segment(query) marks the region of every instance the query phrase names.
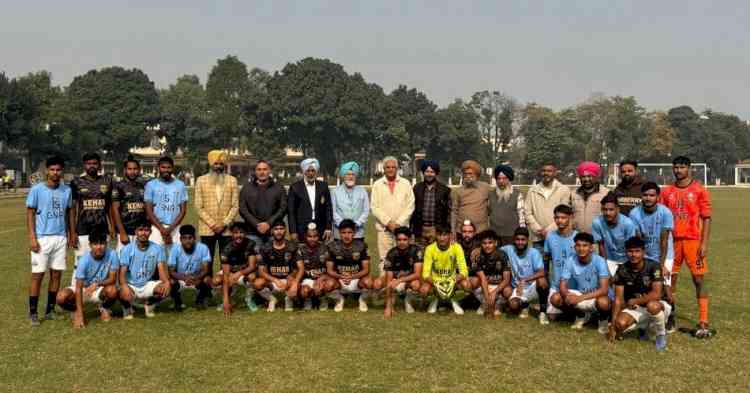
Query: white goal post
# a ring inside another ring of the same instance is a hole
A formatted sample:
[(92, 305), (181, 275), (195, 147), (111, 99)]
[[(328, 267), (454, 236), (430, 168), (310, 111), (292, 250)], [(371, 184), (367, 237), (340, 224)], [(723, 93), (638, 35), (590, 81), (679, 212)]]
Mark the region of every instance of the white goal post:
[[(638, 169), (642, 177), (646, 180), (655, 182), (660, 185), (665, 185), (673, 183), (672, 163), (644, 163), (638, 162)], [(692, 163), (691, 170), (693, 177), (698, 180), (704, 185), (708, 185), (708, 166), (704, 163)], [(609, 185), (615, 185), (619, 184), (620, 180), (619, 165), (616, 165), (612, 178), (614, 179), (614, 184)], [(750, 170), (750, 165), (747, 166)]]
[(735, 185), (743, 187), (750, 187), (750, 164), (739, 164), (735, 166)]

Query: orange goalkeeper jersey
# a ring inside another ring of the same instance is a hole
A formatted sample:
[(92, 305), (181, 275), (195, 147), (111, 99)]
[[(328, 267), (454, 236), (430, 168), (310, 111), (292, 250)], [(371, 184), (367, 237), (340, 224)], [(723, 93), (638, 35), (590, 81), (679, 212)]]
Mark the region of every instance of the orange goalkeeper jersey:
[(709, 192), (698, 182), (694, 180), (686, 187), (682, 188), (675, 185), (671, 185), (664, 188), (661, 192), (661, 202), (671, 210), (674, 218), (674, 240), (700, 240), (702, 229), (702, 219), (711, 217), (712, 210), (710, 196)]

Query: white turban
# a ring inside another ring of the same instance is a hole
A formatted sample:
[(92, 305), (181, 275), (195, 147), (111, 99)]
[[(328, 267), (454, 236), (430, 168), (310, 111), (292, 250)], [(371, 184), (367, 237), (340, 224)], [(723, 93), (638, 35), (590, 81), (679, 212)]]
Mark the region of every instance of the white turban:
[(317, 159), (313, 158), (308, 158), (304, 160), (303, 160), (300, 165), (303, 172), (305, 172), (308, 168), (312, 167), (316, 172), (319, 170), (320, 166), (319, 162)]

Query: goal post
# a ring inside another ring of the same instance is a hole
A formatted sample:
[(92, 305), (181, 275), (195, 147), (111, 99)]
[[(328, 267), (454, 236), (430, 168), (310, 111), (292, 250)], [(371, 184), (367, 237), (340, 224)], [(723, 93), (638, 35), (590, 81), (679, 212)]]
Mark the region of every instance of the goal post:
[[(672, 163), (642, 163), (638, 162), (638, 170), (642, 178), (648, 181), (653, 181), (660, 185), (665, 185), (673, 183)], [(704, 185), (708, 185), (708, 166), (704, 163), (692, 163), (691, 167), (691, 171), (693, 178), (699, 180)], [(613, 176), (616, 184), (619, 184), (620, 180), (620, 176), (619, 165), (616, 165)], [(750, 165), (748, 165), (748, 173), (750, 176)]]
[(735, 166), (735, 185), (743, 187), (750, 187), (750, 164), (739, 164)]

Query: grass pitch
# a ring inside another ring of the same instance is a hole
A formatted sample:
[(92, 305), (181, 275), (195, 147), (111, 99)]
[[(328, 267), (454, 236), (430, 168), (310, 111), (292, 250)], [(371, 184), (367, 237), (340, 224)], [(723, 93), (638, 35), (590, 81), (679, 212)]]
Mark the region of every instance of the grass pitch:
[[(46, 322), (32, 331), (27, 320), (29, 261), (22, 199), (0, 200), (0, 300), (1, 325), (0, 350), (0, 392), (64, 391), (79, 392), (189, 391), (386, 392), (400, 391), (525, 392), (548, 391), (731, 392), (750, 391), (750, 336), (747, 332), (749, 310), (747, 257), (750, 253), (750, 211), (746, 207), (750, 190), (715, 190), (713, 194), (715, 208), (709, 266), (708, 287), (711, 295), (710, 318), (719, 335), (708, 341), (699, 341), (679, 332), (669, 336), (669, 352), (657, 355), (651, 343), (640, 342), (632, 335), (612, 346), (592, 328), (576, 333), (564, 322), (541, 327), (535, 319), (521, 320), (505, 316), (501, 321), (487, 320), (470, 312), (460, 317), (444, 312), (437, 315), (398, 313), (392, 321), (382, 320), (382, 303), (376, 303), (368, 313), (359, 313), (351, 302), (341, 314), (300, 311), (250, 314), (240, 306), (229, 321), (213, 309), (198, 311), (191, 308), (180, 314), (171, 310), (171, 301), (159, 307), (155, 319), (146, 320), (140, 311), (132, 322), (116, 318), (109, 324), (99, 322), (93, 309), (87, 312), (88, 327), (74, 332), (69, 319)], [(692, 287), (687, 271), (682, 275), (678, 296), (678, 325), (694, 326), (697, 313)], [(46, 278), (39, 304), (42, 311), (46, 300)], [(70, 271), (65, 272), (63, 283), (69, 283)], [(196, 223), (192, 211), (186, 222)], [(373, 252), (375, 239), (368, 238)], [(185, 301), (192, 305), (190, 294)]]

